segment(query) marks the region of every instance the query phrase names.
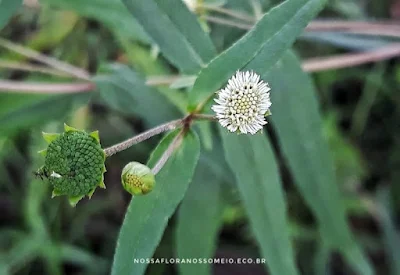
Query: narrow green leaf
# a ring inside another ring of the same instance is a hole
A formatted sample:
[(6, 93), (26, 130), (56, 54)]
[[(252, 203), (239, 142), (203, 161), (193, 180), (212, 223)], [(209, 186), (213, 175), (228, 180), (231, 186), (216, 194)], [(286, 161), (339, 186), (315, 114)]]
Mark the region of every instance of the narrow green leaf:
[[(169, 7), (169, 9), (180, 9), (177, 11), (170, 11), (167, 13), (162, 9), (165, 3), (159, 4), (154, 0), (122, 0), (128, 9), (154, 41), (168, 60), (182, 71), (188, 73), (197, 73), (199, 69), (203, 66), (205, 60), (202, 60), (200, 53), (197, 52), (191, 43), (181, 31), (184, 27), (175, 25), (177, 23), (182, 24), (184, 20), (188, 19), (187, 12), (181, 5), (174, 4), (174, 7)], [(182, 13), (182, 18), (176, 18), (172, 19), (168, 16), (171, 15), (178, 16), (178, 13)], [(191, 20), (187, 23), (189, 28), (195, 26), (195, 22)], [(197, 28), (193, 29), (190, 30), (196, 33)], [(185, 33), (187, 33), (188, 29), (185, 29)], [(173, 0), (176, 2), (180, 0)]]
[[(121, 229), (114, 258), (112, 270), (112, 274), (130, 274), (137, 275), (144, 274), (146, 267), (146, 263), (135, 263), (134, 260), (138, 260), (142, 258), (151, 258), (157, 246), (160, 241), (169, 218), (171, 217), (180, 201), (182, 200), (193, 175), (196, 164), (198, 160), (200, 148), (198, 137), (193, 132), (189, 132), (185, 137), (180, 147), (171, 157), (166, 164), (156, 176), (156, 184), (154, 190), (150, 193), (144, 196), (133, 197), (126, 213), (125, 219)], [(175, 131), (164, 138), (152, 154), (148, 163), (148, 167), (152, 167), (166, 149), (178, 131)]]
[(271, 88), (272, 114), (271, 118), (276, 129), (282, 151), (294, 176), (294, 180), (297, 186), (319, 221), (319, 225), (322, 236), (328, 245), (341, 251), (354, 268), (361, 274), (373, 274), (370, 264), (356, 243), (346, 222), (345, 206), (335, 180), (334, 166), (326, 140), (322, 137), (322, 124), (321, 117), (318, 111), (318, 104), (315, 96), (316, 92), (310, 79), (301, 69), (300, 62), (293, 53), (288, 52), (271, 72), (264, 74), (263, 79), (270, 82)]
[(294, 259), (294, 255), (289, 236), (289, 227), (286, 216), (286, 206), (277, 165), (274, 156), (272, 149), (267, 138), (262, 134), (258, 134), (254, 136), (240, 135), (228, 132), (225, 128), (220, 128), (226, 159), (237, 180), (238, 187), (242, 197), (253, 230), (260, 246), (262, 256), (266, 259), (269, 269), (273, 275), (284, 275), (298, 274)]
[[(209, 164), (202, 162), (197, 167), (194, 178), (184, 199), (180, 207), (178, 214), (178, 222), (176, 232), (177, 257), (184, 259), (212, 258), (215, 252), (219, 229), (222, 222), (221, 178), (213, 172)], [(193, 274), (202, 275), (206, 275), (211, 274), (211, 264), (180, 264), (179, 267), (181, 275), (189, 275)]]
[(124, 113), (138, 115), (142, 117), (147, 125), (151, 127), (175, 118), (180, 116), (180, 113), (176, 107), (169, 103), (166, 97), (153, 88), (146, 85), (144, 81), (137, 73), (126, 66), (121, 64), (113, 64), (105, 67), (107, 74), (99, 74), (94, 79), (101, 96), (104, 100), (106, 104), (112, 108)]
[(183, 0), (155, 0), (158, 6), (167, 14), (169, 18), (175, 25), (178, 30), (182, 33), (193, 48), (200, 56), (204, 63), (208, 63), (217, 53), (213, 44), (209, 36), (204, 32), (199, 23), (195, 14), (189, 11)]
[(243, 67), (248, 63), (252, 61), (247, 67), (257, 71), (261, 69), (266, 70), (277, 62), (282, 54), (288, 49), (307, 24), (322, 8), (326, 1), (324, 0), (288, 0), (272, 9), (260, 19), (256, 25), (243, 37), (231, 47), (216, 58), (205, 68), (201, 71), (195, 83), (190, 95), (190, 109), (195, 108), (197, 104), (203, 101), (212, 93), (218, 90), (236, 71)]
[(22, 0), (0, 0), (0, 30), (5, 26), (11, 17), (18, 9), (22, 4)]

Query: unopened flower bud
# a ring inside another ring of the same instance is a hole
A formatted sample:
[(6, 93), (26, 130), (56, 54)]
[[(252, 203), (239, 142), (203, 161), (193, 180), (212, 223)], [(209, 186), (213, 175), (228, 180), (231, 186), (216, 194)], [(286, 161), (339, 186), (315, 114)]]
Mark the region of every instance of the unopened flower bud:
[(121, 176), (122, 184), (124, 188), (128, 192), (133, 195), (141, 195), (149, 193), (153, 189), (155, 182), (155, 177), (150, 168), (138, 162), (129, 162), (123, 169)]

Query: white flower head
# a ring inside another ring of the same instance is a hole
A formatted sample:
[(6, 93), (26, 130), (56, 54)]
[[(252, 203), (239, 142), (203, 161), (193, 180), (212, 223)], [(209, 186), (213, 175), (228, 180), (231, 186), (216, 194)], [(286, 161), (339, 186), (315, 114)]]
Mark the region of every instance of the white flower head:
[(187, 6), (190, 11), (194, 12), (196, 10), (197, 4), (197, 0), (183, 0), (183, 1)]
[(270, 114), (269, 107), (270, 109), (271, 104), (269, 91), (271, 90), (267, 83), (260, 79), (260, 76), (251, 71), (242, 72), (238, 71), (228, 82), (227, 86), (217, 92), (218, 98), (213, 99), (217, 104), (212, 106), (212, 110), (216, 113), (216, 116), (222, 126), (232, 132), (249, 133), (254, 134), (261, 130), (267, 122), (265, 116)]

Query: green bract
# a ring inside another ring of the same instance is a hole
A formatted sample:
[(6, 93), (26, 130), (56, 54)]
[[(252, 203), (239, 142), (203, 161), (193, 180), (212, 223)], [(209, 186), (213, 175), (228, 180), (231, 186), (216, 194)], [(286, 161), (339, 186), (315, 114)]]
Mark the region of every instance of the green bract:
[(106, 170), (104, 165), (105, 159), (105, 154), (100, 144), (98, 131), (88, 133), (71, 127), (65, 124), (65, 132), (58, 134), (43, 133), (43, 137), (49, 144), (47, 149), (38, 152), (45, 156), (45, 165), (40, 169), (39, 173), (47, 178), (53, 187), (52, 197), (63, 195), (68, 195), (71, 206), (74, 206), (85, 196), (91, 197), (97, 187), (105, 188), (103, 175)]
[(138, 162), (129, 162), (124, 168), (121, 175), (121, 179), (124, 189), (133, 195), (140, 195), (149, 193), (153, 188), (155, 183), (155, 179), (154, 175), (149, 167)]

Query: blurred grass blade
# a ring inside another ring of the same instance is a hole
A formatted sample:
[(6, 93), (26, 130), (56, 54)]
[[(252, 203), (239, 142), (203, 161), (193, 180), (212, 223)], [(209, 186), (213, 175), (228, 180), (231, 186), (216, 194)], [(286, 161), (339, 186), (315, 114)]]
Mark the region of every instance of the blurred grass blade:
[[(176, 237), (177, 257), (187, 259), (212, 258), (215, 252), (219, 229), (222, 222), (221, 178), (214, 173), (207, 163), (203, 162), (198, 165), (193, 181), (179, 209), (178, 222), (176, 232)], [(211, 274), (211, 264), (179, 264), (180, 274), (185, 275), (197, 274), (198, 275), (206, 275)]]
[[(169, 219), (173, 214), (178, 204), (182, 200), (193, 175), (195, 167), (199, 157), (200, 146), (198, 138), (193, 132), (189, 132), (184, 138), (180, 148), (176, 151), (157, 175), (156, 178), (156, 185), (153, 191), (149, 195), (133, 197), (129, 206), (120, 233), (114, 258), (112, 269), (112, 274), (116, 275), (123, 274), (130, 275), (128, 274), (137, 275), (144, 274), (146, 267), (146, 263), (134, 263), (135, 258), (137, 260), (151, 258), (162, 236)], [(175, 136), (178, 130), (164, 138), (152, 154), (148, 163), (148, 167), (152, 167), (166, 149)]]
[(0, 30), (4, 27), (12, 16), (22, 5), (23, 0), (0, 0)]
[(289, 51), (272, 71), (264, 75), (264, 79), (271, 82), (272, 119), (283, 153), (294, 176), (294, 180), (300, 191), (318, 219), (321, 233), (327, 244), (343, 253), (352, 266), (361, 274), (366, 275), (373, 274), (370, 264), (356, 243), (346, 222), (345, 208), (336, 181), (334, 166), (327, 143), (322, 136), (322, 124), (314, 89), (310, 79), (301, 69), (300, 62), (294, 54)]
[(354, 34), (340, 33), (336, 32), (322, 31), (317, 31), (313, 32), (307, 32), (301, 35), (300, 39), (315, 43), (315, 42), (327, 44), (349, 50), (363, 51), (368, 50), (377, 49), (384, 46), (388, 46), (392, 41), (388, 39), (381, 39), (375, 36), (365, 36)]
[(261, 254), (266, 260), (269, 269), (272, 275), (284, 275), (298, 274), (294, 259), (294, 255), (289, 236), (289, 227), (286, 216), (286, 206), (277, 165), (274, 156), (272, 149), (266, 136), (262, 134), (258, 134), (254, 136), (240, 135), (228, 132), (225, 128), (220, 128), (226, 160), (236, 177), (239, 190), (253, 230), (260, 246)]
[(204, 69), (200, 73), (195, 83), (190, 95), (190, 109), (194, 109), (198, 103), (202, 102), (211, 94), (216, 91), (238, 70), (254, 59), (249, 68), (256, 70), (266, 70), (279, 60), (280, 56), (284, 53), (301, 33), (309, 21), (321, 10), (325, 3), (325, 0), (288, 0), (272, 9), (260, 19), (256, 25), (242, 38), (227, 50), (215, 59)]
[(180, 0), (157, 1), (155, 0), (122, 0), (128, 9), (151, 37), (168, 60), (183, 72), (188, 73), (197, 73), (206, 62), (208, 62), (214, 51), (211, 43), (201, 29), (194, 15), (190, 14), (188, 10)]
[[(151, 41), (140, 25), (131, 15), (126, 9), (121, 1), (121, 0), (47, 0), (40, 0), (41, 5), (46, 4), (58, 8), (75, 11), (79, 15), (94, 19), (102, 23), (119, 36), (139, 41), (148, 45)], [(16, 0), (9, 0), (14, 1)]]
[(383, 233), (383, 242), (386, 250), (386, 254), (389, 259), (391, 274), (396, 275), (400, 274), (400, 237), (395, 224), (394, 224), (392, 216), (392, 209), (391, 196), (388, 188), (384, 188), (380, 190), (379, 189), (377, 194), (377, 198), (380, 208), (378, 212), (380, 220), (380, 225), (382, 229)]
[(65, 262), (84, 267), (88, 270), (92, 271), (91, 275), (92, 274), (103, 274), (104, 270), (108, 269), (110, 263), (105, 259), (102, 258), (95, 255), (91, 251), (87, 251), (80, 247), (77, 247), (70, 244), (61, 244), (58, 248), (60, 251), (61, 256), (64, 261)]

